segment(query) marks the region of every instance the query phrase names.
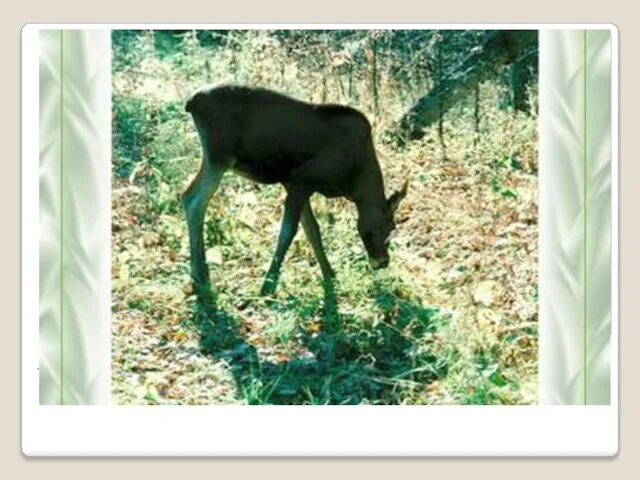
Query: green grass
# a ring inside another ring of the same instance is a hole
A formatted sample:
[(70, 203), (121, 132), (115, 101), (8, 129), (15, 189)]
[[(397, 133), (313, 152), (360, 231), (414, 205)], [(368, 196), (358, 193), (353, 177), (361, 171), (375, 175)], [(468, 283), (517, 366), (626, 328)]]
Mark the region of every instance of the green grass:
[[(284, 53), (275, 46), (258, 58), (248, 47), (231, 60), (223, 50), (216, 53), (195, 46), (179, 59), (155, 56), (149, 45), (132, 48), (136, 62), (120, 62), (114, 74), (113, 255), (113, 399), (120, 404), (533, 404), (537, 398), (537, 118), (499, 109), (502, 92), (493, 84), (482, 85), (482, 133), (474, 141), (473, 108), (452, 109), (445, 118), (447, 159), (443, 159), (437, 129), (400, 151), (376, 135), (376, 147), (389, 189), (410, 178), (409, 195), (398, 211), (398, 233), (392, 244), (390, 268), (372, 273), (356, 230), (356, 209), (346, 201), (312, 197), (329, 259), (337, 274), (334, 302), (338, 309), (327, 308), (327, 296), (310, 246), (302, 233), (296, 237), (284, 263), (280, 285), (273, 299), (266, 300), (257, 295), (274, 249), (284, 195), (281, 186), (256, 186), (236, 176), (227, 175), (208, 209), (205, 230), (206, 247), (216, 249), (209, 264), (217, 302), (215, 311), (199, 311), (190, 287), (187, 230), (178, 197), (198, 168), (200, 149), (192, 124), (179, 107), (184, 98), (202, 83), (201, 69), (207, 60), (210, 76), (222, 80), (234, 77), (245, 82), (274, 87), (304, 99), (312, 99), (322, 77), (332, 72), (298, 70), (296, 78), (291, 59), (283, 78), (280, 69)], [(382, 84), (381, 115), (372, 119), (367, 82), (354, 85), (359, 105), (381, 130), (402, 112), (403, 87), (388, 77)], [(341, 91), (328, 88), (329, 101), (352, 103)]]

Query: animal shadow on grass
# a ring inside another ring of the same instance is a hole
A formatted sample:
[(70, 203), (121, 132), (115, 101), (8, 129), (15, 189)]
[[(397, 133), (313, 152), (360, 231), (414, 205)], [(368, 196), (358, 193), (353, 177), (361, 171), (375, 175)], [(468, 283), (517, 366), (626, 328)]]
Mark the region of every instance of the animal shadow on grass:
[[(301, 341), (312, 355), (294, 358), (282, 363), (261, 360), (254, 346), (250, 345), (238, 334), (237, 321), (225, 311), (213, 305), (207, 308), (197, 307), (194, 317), (201, 334), (200, 345), (203, 352), (229, 364), (239, 393), (249, 404), (378, 404), (398, 404), (413, 392), (423, 390), (427, 384), (446, 375), (447, 361), (424, 352), (417, 344), (426, 334), (434, 332), (441, 323), (437, 308), (425, 308), (416, 303), (399, 298), (395, 293), (376, 288), (373, 301), (383, 314), (383, 321), (359, 326), (356, 316), (340, 314), (334, 289), (325, 287), (325, 295), (322, 331), (314, 334), (298, 327)], [(291, 297), (286, 304), (271, 307), (303, 316), (312, 306), (297, 297)]]

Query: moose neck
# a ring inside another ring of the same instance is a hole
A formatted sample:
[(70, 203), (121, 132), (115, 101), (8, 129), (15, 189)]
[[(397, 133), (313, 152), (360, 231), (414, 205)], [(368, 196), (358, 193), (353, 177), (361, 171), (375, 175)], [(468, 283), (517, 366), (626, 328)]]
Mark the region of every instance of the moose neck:
[(368, 166), (369, 168), (364, 169), (355, 182), (353, 191), (351, 196), (360, 214), (365, 209), (378, 207), (382, 205), (386, 202), (384, 191), (384, 186), (382, 174), (377, 162)]

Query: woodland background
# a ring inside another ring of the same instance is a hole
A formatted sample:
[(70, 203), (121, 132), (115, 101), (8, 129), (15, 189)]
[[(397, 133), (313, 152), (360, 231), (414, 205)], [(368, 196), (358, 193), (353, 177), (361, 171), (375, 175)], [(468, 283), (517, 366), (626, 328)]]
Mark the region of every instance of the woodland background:
[[(538, 311), (537, 32), (464, 30), (152, 31), (113, 31), (113, 288), (112, 396), (120, 404), (531, 404), (537, 400)], [(338, 311), (327, 315), (320, 273), (306, 238), (300, 232), (288, 253), (276, 297), (270, 303), (257, 295), (275, 245), (284, 196), (281, 186), (257, 186), (230, 173), (209, 206), (206, 222), (207, 257), (220, 311), (206, 318), (196, 310), (189, 277), (188, 236), (179, 196), (197, 170), (202, 157), (195, 129), (183, 106), (188, 95), (206, 83), (233, 82), (268, 87), (306, 101), (341, 103), (359, 108), (373, 124), (375, 145), (389, 191), (410, 179), (409, 194), (397, 213), (398, 233), (391, 245), (391, 264), (387, 270), (371, 273), (357, 231), (355, 206), (342, 199), (312, 198), (329, 260), (337, 273)]]

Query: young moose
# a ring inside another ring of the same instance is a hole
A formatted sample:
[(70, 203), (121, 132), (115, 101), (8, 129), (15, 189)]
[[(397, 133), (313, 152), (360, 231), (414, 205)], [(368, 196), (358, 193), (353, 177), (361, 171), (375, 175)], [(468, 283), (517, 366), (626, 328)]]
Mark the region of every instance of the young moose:
[(262, 296), (275, 291), (283, 259), (297, 231), (300, 221), (311, 244), (325, 280), (331, 282), (334, 274), (323, 249), (319, 228), (309, 203), (310, 196), (316, 192), (328, 197), (345, 197), (356, 204), (358, 212), (358, 230), (367, 252), (371, 266), (375, 269), (385, 267), (389, 264), (388, 239), (395, 227), (393, 216), (398, 205), (407, 192), (407, 186), (385, 199), (383, 180), (371, 137), (371, 127), (364, 115), (354, 109), (337, 105), (318, 105), (307, 103), (264, 89), (225, 85), (200, 89), (189, 98), (184, 109), (191, 114), (198, 132), (203, 152), (203, 160), (199, 172), (182, 196), (189, 231), (192, 277), (196, 292), (201, 300), (210, 298), (210, 282), (203, 241), (203, 226), (206, 207), (226, 171), (231, 170), (253, 181), (265, 184), (281, 183), (286, 189), (284, 212), (275, 253), (261, 290)]

